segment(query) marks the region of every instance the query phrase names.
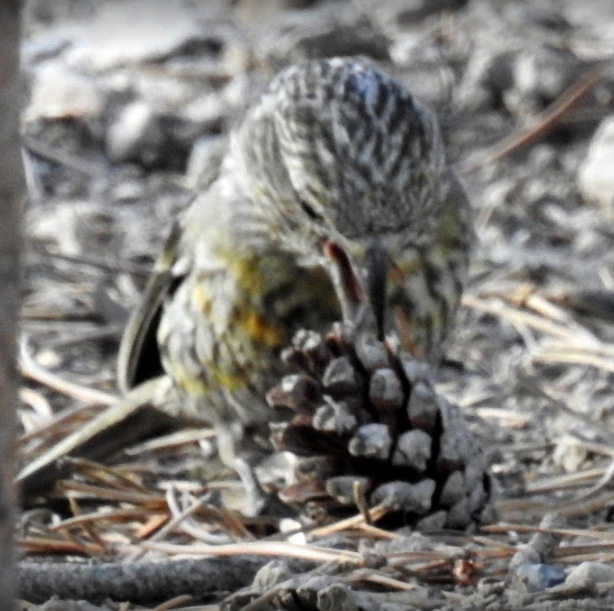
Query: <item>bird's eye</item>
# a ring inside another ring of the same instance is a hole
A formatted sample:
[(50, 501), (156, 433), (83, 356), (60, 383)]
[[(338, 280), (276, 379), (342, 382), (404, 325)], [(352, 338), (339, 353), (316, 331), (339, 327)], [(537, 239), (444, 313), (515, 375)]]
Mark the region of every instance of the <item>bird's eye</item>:
[(307, 215), (313, 220), (323, 221), (322, 215), (317, 212), (311, 205), (302, 199), (299, 199), (300, 206)]

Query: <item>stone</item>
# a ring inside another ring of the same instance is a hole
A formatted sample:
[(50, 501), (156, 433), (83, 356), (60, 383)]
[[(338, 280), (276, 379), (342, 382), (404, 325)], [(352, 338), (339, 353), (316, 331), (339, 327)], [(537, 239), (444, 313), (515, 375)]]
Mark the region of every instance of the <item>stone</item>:
[(578, 187), (585, 200), (599, 205), (610, 219), (614, 214), (614, 116), (610, 116), (603, 121), (595, 133), (590, 143), (587, 155), (578, 172)]
[(565, 583), (569, 586), (585, 584), (589, 582), (596, 583), (614, 582), (614, 567), (604, 563), (593, 561), (586, 561), (572, 568), (567, 577)]

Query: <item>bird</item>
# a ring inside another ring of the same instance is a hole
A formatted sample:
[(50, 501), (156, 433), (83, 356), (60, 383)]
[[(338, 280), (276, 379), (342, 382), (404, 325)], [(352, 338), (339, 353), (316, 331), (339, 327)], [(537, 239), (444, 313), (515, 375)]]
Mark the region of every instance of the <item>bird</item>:
[[(471, 207), (466, 191), (448, 161), (436, 113), (415, 98), (406, 87), (369, 60), (352, 56), (303, 61), (281, 71), (233, 130), (218, 174), (173, 224), (140, 302), (126, 326), (118, 356), (118, 386), (127, 398), (144, 388), (132, 407), (145, 397), (167, 414), (207, 421), (216, 428), (221, 459), (228, 465), (255, 446), (266, 447), (267, 427), (276, 416), (266, 402), (266, 394), (286, 370), (279, 355), (299, 328), (324, 332), (335, 320), (351, 320), (362, 333), (393, 338), (427, 363), (437, 364), (442, 359), (444, 342), (452, 325), (466, 277), (472, 240)], [(25, 475), (42, 466), (36, 460)]]

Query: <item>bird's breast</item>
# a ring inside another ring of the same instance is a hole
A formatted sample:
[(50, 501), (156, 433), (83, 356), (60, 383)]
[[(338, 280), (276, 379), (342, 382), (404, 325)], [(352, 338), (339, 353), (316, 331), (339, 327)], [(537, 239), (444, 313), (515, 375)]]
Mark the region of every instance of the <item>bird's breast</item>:
[(268, 410), (264, 401), (265, 394), (284, 370), (278, 354), (289, 344), (294, 333), (301, 327), (324, 330), (339, 316), (335, 294), (324, 270), (320, 268), (301, 268), (295, 258), (283, 252), (269, 251), (248, 254), (244, 251), (228, 249), (215, 253), (215, 261), (192, 269), (165, 306), (158, 333), (163, 365), (193, 404), (192, 411), (199, 415), (213, 407), (213, 415), (222, 418), (235, 412), (233, 397), (252, 404), (244, 418), (265, 419)]

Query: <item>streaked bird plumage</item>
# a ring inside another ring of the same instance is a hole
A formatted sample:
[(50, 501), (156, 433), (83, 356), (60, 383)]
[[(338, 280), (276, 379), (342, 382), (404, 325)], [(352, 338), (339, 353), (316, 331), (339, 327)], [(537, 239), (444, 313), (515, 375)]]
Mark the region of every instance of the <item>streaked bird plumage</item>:
[[(208, 419), (226, 434), (228, 459), (247, 427), (257, 427), (272, 418), (263, 396), (281, 373), (279, 353), (299, 327), (322, 331), (348, 310), (335, 278), (334, 262), (325, 256), (325, 243), (336, 243), (348, 256), (359, 278), (385, 295), (370, 295), (386, 333), (394, 333), (431, 362), (437, 362), (462, 291), (471, 239), (470, 212), (466, 194), (447, 163), (436, 116), (393, 79), (365, 60), (339, 58), (301, 63), (280, 73), (233, 134), (218, 177), (204, 193), (200, 193), (174, 228), (140, 306), (130, 321), (121, 348), (118, 376), (124, 391), (152, 376), (164, 372), (173, 380), (174, 397), (166, 397), (166, 408)], [(376, 240), (387, 261), (383, 271), (374, 269), (367, 256)], [(383, 283), (368, 275), (386, 274)]]

